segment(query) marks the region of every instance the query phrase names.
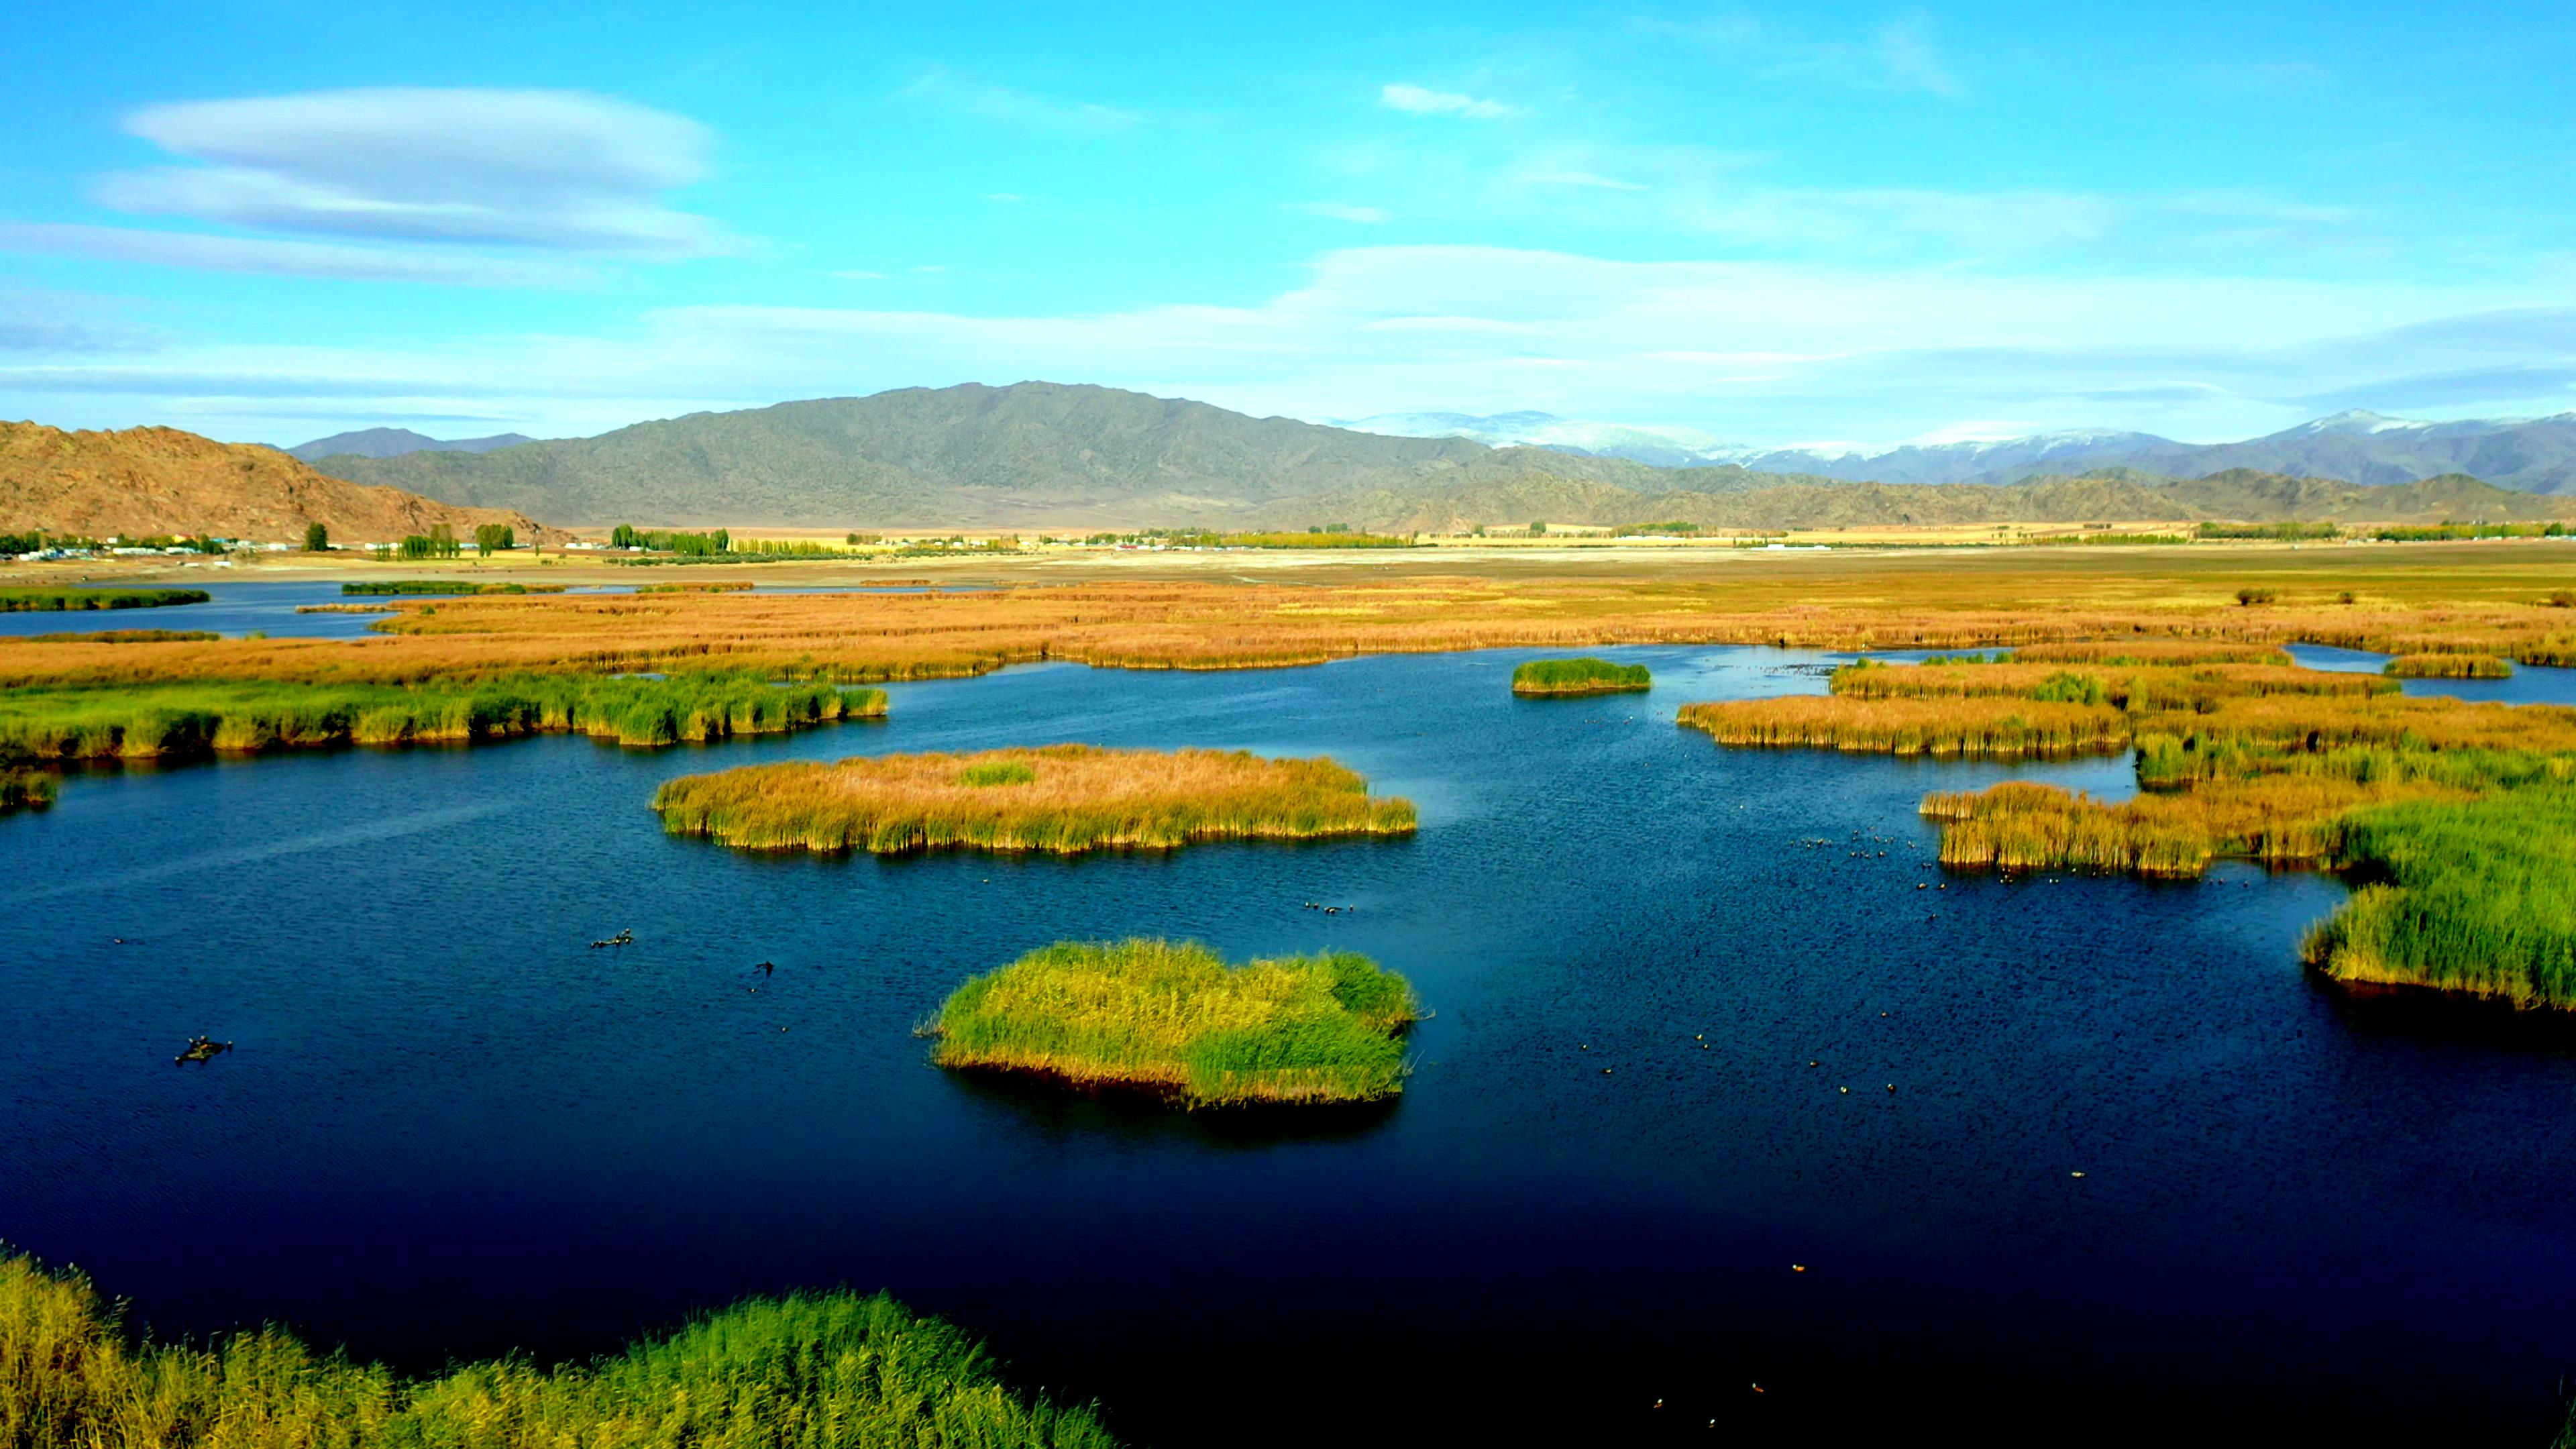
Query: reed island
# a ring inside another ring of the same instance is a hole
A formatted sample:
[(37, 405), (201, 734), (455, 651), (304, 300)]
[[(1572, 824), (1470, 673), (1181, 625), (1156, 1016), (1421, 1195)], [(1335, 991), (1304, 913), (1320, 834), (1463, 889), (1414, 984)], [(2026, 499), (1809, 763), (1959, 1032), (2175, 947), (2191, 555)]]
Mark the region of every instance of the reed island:
[(1421, 1012), (1408, 982), (1357, 953), (1331, 953), (1260, 960), (1234, 967), (1199, 943), (1134, 938), (1114, 943), (1058, 942), (967, 982), (947, 999), (937, 1019), (935, 1061), (943, 1067), (1027, 1073), (1077, 1085), (1149, 1089), (1190, 1108), (1240, 1104), (1366, 1102), (1398, 1095), (1406, 1073), (1403, 1038)]
[(166, 588), (0, 587), (0, 612), (69, 612), (175, 606), (210, 602), (212, 595), (205, 590), (188, 588)]
[(969, 753), (928, 753), (758, 765), (670, 780), (652, 801), (671, 833), (701, 835), (743, 849), (891, 853), (944, 848), (1069, 853), (1118, 848), (1168, 849), (1202, 841), (1241, 839), (1301, 840), (1409, 834), (1417, 822), (1409, 800), (1370, 796), (1365, 778), (1328, 759), (1265, 759), (1246, 752), (1122, 750), (1067, 744)]
[[(2193, 878), (2221, 857), (2342, 870), (2357, 888), (2348, 904), (2309, 934), (2303, 953), (2325, 977), (2361, 987), (2415, 986), (2539, 1007), (2576, 1009), (2576, 709), (2403, 696), (2393, 677), (2299, 669), (2227, 643), (2162, 640), (2150, 645), (2040, 646), (2009, 656), (1896, 667), (1861, 662), (1835, 671), (1828, 695), (1686, 705), (1679, 722), (1735, 746), (1796, 745), (1903, 754), (2020, 755), (2093, 748), (2133, 751), (2140, 794), (2116, 805), (2029, 781), (1926, 796), (1920, 810), (1941, 825), (1940, 860), (1957, 869), (2088, 870)], [(2458, 649), (2460, 678), (2488, 655)]]
[(793, 1444), (821, 1449), (973, 1445), (983, 1449), (1113, 1449), (1115, 1442), (1088, 1407), (1060, 1407), (1009, 1388), (980, 1342), (949, 1323), (913, 1314), (887, 1296), (838, 1291), (746, 1300), (594, 1363), (540, 1368), (522, 1358), (458, 1364), (435, 1378), (415, 1379), (313, 1349), (275, 1326), (195, 1345), (136, 1341), (84, 1277), (46, 1272), (20, 1255), (0, 1255), (0, 1440), (23, 1449), (303, 1449), (395, 1449), (399, 1446), (577, 1445), (616, 1449), (687, 1444), (722, 1449)]
[(1512, 693), (1524, 697), (1576, 697), (1611, 693), (1647, 691), (1651, 686), (1651, 673), (1644, 665), (1621, 665), (1594, 657), (1527, 661), (1515, 669), (1512, 679)]

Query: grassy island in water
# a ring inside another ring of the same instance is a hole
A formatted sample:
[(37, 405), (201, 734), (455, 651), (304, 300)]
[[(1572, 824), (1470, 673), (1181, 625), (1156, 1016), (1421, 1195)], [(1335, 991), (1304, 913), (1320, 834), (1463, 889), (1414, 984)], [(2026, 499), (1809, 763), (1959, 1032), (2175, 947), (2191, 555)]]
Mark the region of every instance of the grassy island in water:
[(1355, 953), (1332, 953), (1261, 960), (1234, 967), (1196, 942), (1136, 939), (1112, 943), (1059, 942), (969, 981), (948, 998), (938, 1017), (935, 1060), (944, 1067), (1019, 1071), (1075, 1084), (1136, 1087), (1161, 1092), (1190, 1107), (1237, 1104), (1362, 1102), (1395, 1096), (1405, 1076), (1403, 1036), (1421, 1012), (1407, 981)]
[(1512, 677), (1513, 694), (1528, 697), (1557, 697), (1644, 691), (1651, 687), (1651, 673), (1644, 665), (1620, 665), (1594, 657), (1563, 659), (1533, 660), (1516, 667)]
[(0, 756), (50, 761), (151, 758), (331, 745), (477, 741), (551, 732), (575, 732), (639, 747), (784, 731), (838, 719), (883, 715), (884, 691), (815, 685), (780, 686), (746, 675), (678, 675), (659, 679), (556, 674), (396, 685), (210, 681), (120, 687), (85, 686), (0, 690)]
[[(2403, 696), (2389, 676), (2302, 670), (2246, 655), (2239, 645), (2160, 641), (2151, 646), (2025, 648), (2015, 658), (1904, 667), (1858, 664), (1836, 671), (1829, 695), (1684, 706), (1679, 720), (1731, 745), (1805, 745), (1896, 753), (2027, 754), (2078, 748), (2134, 749), (2139, 795), (2115, 804), (2028, 781), (1926, 796), (1921, 813), (1942, 824), (1940, 860), (1956, 868), (2080, 869), (2194, 878), (2219, 857), (2346, 869), (2359, 887), (2344, 909), (2310, 935), (2307, 959), (2337, 980), (2498, 997), (2521, 1005), (2576, 1008), (2576, 1003), (2576, 709)], [(2457, 654), (2459, 667), (2392, 669), (2388, 673), (2485, 677), (2483, 658)]]
[(0, 612), (59, 612), (160, 607), (205, 603), (212, 599), (206, 590), (179, 588), (40, 588), (0, 587)]
[(702, 835), (741, 848), (892, 853), (953, 847), (1071, 853), (1107, 848), (1171, 848), (1195, 842), (1232, 839), (1296, 840), (1411, 833), (1416, 824), (1409, 801), (1369, 796), (1365, 779), (1328, 759), (1266, 759), (1244, 752), (1119, 750), (1067, 744), (964, 754), (932, 753), (758, 765), (670, 780), (652, 802), (672, 833)]
[(312, 1349), (277, 1327), (236, 1333), (204, 1347), (133, 1342), (112, 1307), (81, 1277), (46, 1273), (22, 1257), (0, 1255), (0, 1443), (19, 1449), (507, 1449), (576, 1445), (586, 1449), (774, 1449), (1110, 1449), (1114, 1442), (1089, 1408), (1057, 1406), (1012, 1392), (979, 1342), (941, 1319), (916, 1316), (888, 1297), (841, 1291), (745, 1301), (592, 1364), (540, 1369), (522, 1357), (461, 1364), (419, 1381)]

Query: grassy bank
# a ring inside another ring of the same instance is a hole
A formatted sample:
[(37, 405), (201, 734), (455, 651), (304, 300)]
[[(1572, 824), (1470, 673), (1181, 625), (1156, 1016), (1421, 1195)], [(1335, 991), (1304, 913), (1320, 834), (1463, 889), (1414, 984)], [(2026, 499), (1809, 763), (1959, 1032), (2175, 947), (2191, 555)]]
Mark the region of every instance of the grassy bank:
[(661, 679), (534, 675), (414, 685), (325, 685), (251, 682), (187, 683), (119, 689), (69, 688), (12, 690), (0, 694), (0, 752), (46, 760), (127, 759), (334, 745), (474, 741), (550, 732), (575, 732), (639, 747), (783, 731), (839, 719), (883, 714), (884, 692), (805, 685), (781, 687), (744, 675), (680, 675)]
[(1535, 660), (1518, 665), (1512, 676), (1512, 693), (1523, 696), (1574, 696), (1648, 690), (1651, 686), (1651, 673), (1644, 665), (1620, 665), (1595, 657)]
[(2392, 678), (2503, 679), (2513, 676), (2513, 666), (2509, 661), (2488, 655), (2430, 653), (2401, 655), (2390, 659), (2384, 667), (2385, 675)]
[(2358, 887), (2348, 904), (2307, 936), (2303, 954), (2327, 976), (2349, 983), (2416, 986), (2510, 1001), (2517, 1005), (2576, 1009), (2576, 792), (2553, 784), (2470, 801), (2416, 801), (2360, 812), (2345, 824), (2343, 857)]
[(83, 1278), (45, 1274), (21, 1256), (0, 1257), (0, 1444), (17, 1449), (521, 1449), (572, 1445), (585, 1449), (775, 1449), (1107, 1449), (1113, 1442), (1088, 1408), (1060, 1408), (1010, 1390), (980, 1343), (948, 1323), (912, 1314), (888, 1297), (840, 1292), (747, 1300), (595, 1363), (540, 1370), (521, 1358), (463, 1364), (436, 1378), (415, 1380), (312, 1350), (279, 1328), (237, 1333), (203, 1349), (134, 1342), (115, 1311)]
[(1409, 984), (1361, 955), (1340, 953), (1261, 960), (1234, 968), (1201, 944), (1134, 939), (1115, 943), (1057, 943), (967, 982), (948, 998), (938, 1017), (936, 1060), (941, 1066), (1029, 1072), (1077, 1084), (1133, 1086), (1162, 1092), (1191, 1107), (1267, 1102), (1326, 1103), (1376, 1100), (1398, 1094), (1404, 1077), (1403, 1034), (1420, 1013)]
[(219, 632), (157, 629), (128, 629), (49, 633), (25, 636), (32, 643), (107, 643), (111, 644), (197, 642), (216, 640), (223, 637)]
[(1365, 779), (1327, 759), (1262, 759), (1245, 752), (1116, 750), (1071, 744), (964, 754), (934, 753), (760, 765), (667, 781), (652, 802), (671, 833), (703, 835), (740, 848), (891, 853), (952, 847), (1068, 853), (1120, 847), (1164, 848), (1221, 839), (1303, 839), (1411, 833), (1416, 821), (1409, 801), (1369, 797)]
[(0, 612), (51, 612), (163, 607), (210, 602), (211, 594), (199, 589), (161, 588), (93, 589), (81, 588), (0, 588)]

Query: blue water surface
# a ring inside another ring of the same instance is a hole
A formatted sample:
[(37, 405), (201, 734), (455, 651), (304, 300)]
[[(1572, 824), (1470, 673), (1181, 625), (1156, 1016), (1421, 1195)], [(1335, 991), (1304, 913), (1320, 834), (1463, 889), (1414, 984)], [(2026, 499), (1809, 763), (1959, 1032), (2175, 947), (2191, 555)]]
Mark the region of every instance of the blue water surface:
[[(0, 1239), (89, 1272), (160, 1334), (269, 1322), (417, 1371), (500, 1351), (584, 1357), (738, 1295), (840, 1283), (884, 1289), (987, 1334), (1018, 1384), (1103, 1403), (1114, 1427), (1141, 1444), (1699, 1443), (1950, 1429), (2000, 1441), (2294, 1435), (2362, 1442), (2545, 1442), (2576, 1355), (2576, 1055), (2562, 1036), (2512, 1016), (2349, 1000), (2302, 974), (2296, 939), (2344, 896), (2331, 877), (2222, 866), (2201, 883), (1945, 875), (1919, 797), (2020, 776), (2124, 795), (2123, 759), (2009, 765), (1722, 749), (1672, 721), (1683, 701), (1819, 690), (1825, 656), (1758, 649), (1605, 650), (1656, 671), (1651, 694), (1524, 702), (1507, 693), (1521, 651), (1382, 657), (1264, 673), (1127, 672), (1056, 665), (895, 688), (888, 722), (656, 753), (554, 737), (471, 749), (352, 750), (72, 776), (54, 810), (0, 819)], [(663, 778), (757, 761), (1063, 741), (1333, 755), (1421, 808), (1414, 839), (1078, 858), (757, 856), (663, 834), (646, 803)], [(913, 1030), (961, 979), (1060, 937), (1197, 936), (1236, 956), (1346, 946), (1408, 974), (1432, 1009), (1401, 1101), (1347, 1112), (1200, 1114), (936, 1071)], [(204, 1068), (170, 1064), (196, 1030), (239, 1044)]]

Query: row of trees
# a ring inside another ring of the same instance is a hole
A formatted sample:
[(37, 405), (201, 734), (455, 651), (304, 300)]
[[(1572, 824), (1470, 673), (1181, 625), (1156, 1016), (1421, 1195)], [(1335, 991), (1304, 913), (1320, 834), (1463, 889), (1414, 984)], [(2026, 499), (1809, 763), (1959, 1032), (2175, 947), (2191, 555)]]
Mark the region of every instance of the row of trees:
[(611, 546), (690, 555), (724, 554), (732, 551), (729, 530), (720, 529), (704, 532), (681, 532), (665, 530), (639, 530), (630, 525), (621, 524), (612, 529)]

